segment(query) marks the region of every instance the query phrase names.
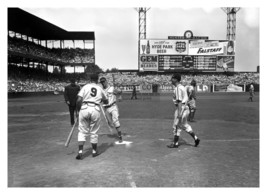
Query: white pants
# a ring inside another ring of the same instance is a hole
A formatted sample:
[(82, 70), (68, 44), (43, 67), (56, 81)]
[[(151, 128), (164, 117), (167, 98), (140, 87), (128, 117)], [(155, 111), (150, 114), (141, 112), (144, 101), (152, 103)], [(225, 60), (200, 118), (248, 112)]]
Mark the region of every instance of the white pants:
[(188, 100), (188, 105), (190, 110), (192, 111), (196, 110), (196, 101), (197, 100), (193, 99), (189, 101)]
[(176, 117), (178, 116), (178, 109), (175, 110), (174, 117), (173, 129), (174, 129), (173, 131), (174, 135), (180, 136), (181, 131), (183, 130), (189, 133), (190, 132), (192, 132), (192, 129), (190, 125), (188, 124), (187, 119), (190, 112), (189, 113), (189, 109), (188, 106), (183, 105), (184, 109), (184, 110), (182, 114), (182, 117), (180, 118)]
[(78, 126), (79, 131), (78, 136), (78, 141), (86, 141), (87, 136), (91, 135), (90, 136), (90, 142), (93, 143), (98, 143), (98, 137), (97, 133), (99, 129), (100, 125), (100, 110), (99, 106), (94, 106), (96, 105), (90, 106), (89, 106), (85, 105), (87, 106), (82, 106), (82, 107), (79, 113), (79, 128)]
[(118, 107), (115, 103), (114, 105), (108, 108), (105, 108), (105, 111), (107, 119), (110, 122), (108, 123), (112, 123), (112, 126), (119, 127), (120, 127), (119, 116), (119, 112)]

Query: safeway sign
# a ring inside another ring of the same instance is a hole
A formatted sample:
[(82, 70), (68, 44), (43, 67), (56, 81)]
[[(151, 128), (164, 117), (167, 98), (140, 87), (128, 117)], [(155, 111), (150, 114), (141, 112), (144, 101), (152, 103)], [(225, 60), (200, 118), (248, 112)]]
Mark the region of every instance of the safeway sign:
[(152, 84), (144, 84), (140, 85), (140, 92), (143, 93), (152, 93)]

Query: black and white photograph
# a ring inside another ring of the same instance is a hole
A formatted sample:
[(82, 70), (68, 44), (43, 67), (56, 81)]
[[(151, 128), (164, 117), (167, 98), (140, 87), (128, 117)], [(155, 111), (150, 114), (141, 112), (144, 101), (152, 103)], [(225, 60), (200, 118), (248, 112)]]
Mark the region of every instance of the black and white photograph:
[(165, 193), (190, 193), (178, 190), (185, 188), (189, 190), (200, 189), (216, 189), (211, 193), (218, 193), (220, 188), (229, 189), (225, 193), (234, 193), (231, 189), (240, 189), (236, 193), (245, 193), (249, 187), (252, 193), (263, 194), (264, 186), (264, 146), (266, 138), (263, 134), (265, 130), (261, 123), (265, 122), (260, 110), (264, 112), (264, 99), (260, 105), (261, 84), (264, 78), (264, 44), (264, 15), (266, 11), (264, 4), (257, 1), (244, 1), (228, 1), (217, 3), (207, 0), (182, 2), (169, 0), (158, 3), (151, 1), (97, 1), (15, 1), (1, 4), (1, 47), (2, 83), (7, 82), (7, 91), (1, 94), (4, 103), (1, 110), (6, 114), (3, 118), (6, 122), (2, 137), (4, 161), (2, 186), (5, 194), (11, 193), (12, 189), (54, 189), (74, 188), (85, 189), (85, 193), (98, 193), (97, 189), (131, 189), (130, 193), (136, 194), (133, 188), (159, 190)]

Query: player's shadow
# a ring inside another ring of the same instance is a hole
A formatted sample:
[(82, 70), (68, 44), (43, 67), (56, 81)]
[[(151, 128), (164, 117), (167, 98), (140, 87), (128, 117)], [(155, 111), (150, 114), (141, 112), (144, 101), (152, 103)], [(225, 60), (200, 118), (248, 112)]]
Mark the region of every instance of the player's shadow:
[[(179, 138), (178, 145), (179, 146), (190, 146), (195, 147), (195, 144), (193, 143), (188, 143), (188, 141), (181, 138)], [(169, 138), (170, 142), (173, 142), (173, 138)]]
[[(97, 148), (99, 155), (100, 153), (99, 157), (100, 156), (104, 153), (105, 153), (105, 151), (109, 148), (114, 146), (114, 143), (103, 143)], [(83, 158), (88, 158), (86, 157), (92, 156), (92, 149), (91, 147), (84, 150), (85, 151), (83, 155)]]
[[(118, 139), (118, 134), (117, 133), (113, 133), (111, 134), (107, 134), (107, 137), (110, 138), (114, 139)], [(126, 133), (122, 133), (122, 138), (127, 135)]]

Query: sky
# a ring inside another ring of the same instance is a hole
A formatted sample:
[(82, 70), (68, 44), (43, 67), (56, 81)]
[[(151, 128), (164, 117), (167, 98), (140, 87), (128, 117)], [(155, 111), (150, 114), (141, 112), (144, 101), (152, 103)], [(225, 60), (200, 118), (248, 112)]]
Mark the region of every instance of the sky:
[[(124, 69), (138, 69), (138, 13), (134, 7), (83, 7), (52, 7), (30, 6), (22, 5), (20, 8), (45, 20), (68, 31), (95, 31), (95, 36), (96, 64), (104, 70), (113, 68)], [(227, 31), (227, 14), (219, 7), (208, 7), (204, 6), (190, 7), (174, 6), (164, 7), (152, 4), (147, 14), (147, 39), (166, 39), (170, 36), (182, 36), (186, 30), (192, 30), (195, 36), (207, 36), (212, 40), (225, 40)], [(259, 58), (259, 8), (255, 7), (242, 7), (237, 14), (236, 27), (236, 50), (235, 71), (256, 71), (257, 66), (260, 65)]]

